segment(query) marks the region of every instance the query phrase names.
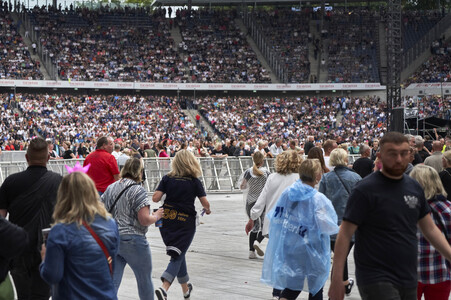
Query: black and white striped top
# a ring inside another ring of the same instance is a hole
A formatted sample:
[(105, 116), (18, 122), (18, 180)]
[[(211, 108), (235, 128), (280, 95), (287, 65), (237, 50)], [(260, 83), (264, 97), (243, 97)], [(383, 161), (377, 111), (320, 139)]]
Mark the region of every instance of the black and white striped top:
[[(120, 235), (129, 234), (145, 235), (147, 231), (148, 227), (140, 224), (138, 220), (138, 211), (145, 206), (150, 206), (151, 202), (144, 188), (140, 185), (134, 185), (125, 191), (121, 196), (116, 205), (111, 213), (113, 217), (117, 222)], [(124, 178), (110, 185), (100, 199), (105, 203), (105, 208), (109, 211), (114, 202), (119, 194), (128, 186), (137, 183), (130, 179)]]
[(257, 176), (253, 174), (252, 168), (249, 169), (244, 172), (244, 179), (247, 180), (247, 184), (249, 188), (246, 201), (249, 204), (256, 202), (260, 194), (264, 187), (268, 176), (269, 176), (270, 172), (264, 168), (259, 169), (263, 172), (263, 176)]

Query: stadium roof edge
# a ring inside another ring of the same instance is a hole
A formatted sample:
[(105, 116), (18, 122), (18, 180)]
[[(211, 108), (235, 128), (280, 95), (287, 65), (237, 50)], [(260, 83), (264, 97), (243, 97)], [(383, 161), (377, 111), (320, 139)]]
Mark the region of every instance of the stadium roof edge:
[[(245, 3), (249, 5), (259, 4), (262, 5), (269, 5), (286, 4), (299, 5), (300, 1), (304, 5), (308, 5), (313, 2), (321, 4), (322, 0), (300, 0), (296, 1), (290, 0), (192, 0), (191, 5), (196, 6), (218, 5), (222, 6), (233, 5), (237, 5)], [(155, 0), (154, 5), (173, 6), (181, 6), (188, 5), (189, 0)], [(369, 0), (365, 1), (359, 0), (330, 0), (324, 2), (329, 3), (333, 3), (341, 2), (339, 3), (348, 2), (382, 2), (377, 0)]]

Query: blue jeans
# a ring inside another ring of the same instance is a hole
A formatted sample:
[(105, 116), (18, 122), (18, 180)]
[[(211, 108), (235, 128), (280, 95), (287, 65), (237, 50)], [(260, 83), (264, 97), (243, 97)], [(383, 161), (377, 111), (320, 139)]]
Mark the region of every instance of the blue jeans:
[(166, 270), (162, 273), (161, 280), (165, 280), (172, 284), (172, 283), (176, 276), (180, 284), (187, 283), (189, 280), (189, 276), (188, 276), (186, 263), (185, 256), (186, 253), (182, 253), (182, 254), (176, 257), (171, 257), (171, 258)]
[(113, 273), (113, 280), (117, 291), (119, 288), (122, 278), (125, 266), (128, 263), (135, 275), (137, 282), (139, 296), (141, 300), (147, 299), (152, 300), (154, 299), (154, 289), (151, 276), (152, 266), (151, 254), (149, 245), (145, 236), (137, 235), (120, 235), (120, 244), (118, 254), (117, 253)]

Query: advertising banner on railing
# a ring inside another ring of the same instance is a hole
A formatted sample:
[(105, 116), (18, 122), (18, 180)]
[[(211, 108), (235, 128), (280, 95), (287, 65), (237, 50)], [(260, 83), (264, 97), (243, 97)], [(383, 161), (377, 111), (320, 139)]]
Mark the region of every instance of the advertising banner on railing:
[(437, 82), (435, 83), (414, 83), (409, 85), (405, 90), (405, 95), (408, 96), (434, 95), (451, 95), (451, 82)]
[(386, 86), (381, 86), (380, 83), (329, 83), (307, 84), (259, 84), (211, 83), (161, 83), (139, 82), (106, 82), (84, 81), (73, 81), (69, 80), (65, 81), (29, 80), (0, 80), (0, 87), (20, 87), (43, 88), (72, 88), (95, 89), (113, 89), (158, 90), (215, 90), (254, 91), (313, 91), (354, 90), (385, 90)]

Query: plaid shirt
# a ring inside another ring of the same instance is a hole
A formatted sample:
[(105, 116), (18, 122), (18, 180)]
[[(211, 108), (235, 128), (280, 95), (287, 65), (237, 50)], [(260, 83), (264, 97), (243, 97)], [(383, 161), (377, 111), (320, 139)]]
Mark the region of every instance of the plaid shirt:
[[(417, 237), (418, 235), (418, 281), (424, 284), (434, 284), (446, 281), (451, 280), (449, 264), (447, 265), (446, 260), (439, 253), (426, 239), (418, 230)], [(441, 218), (441, 222), (445, 227), (448, 238), (448, 242), (451, 243), (451, 202), (447, 201), (445, 197), (440, 195), (432, 199), (428, 200), (431, 210), (435, 210)], [(439, 229), (443, 231), (442, 227), (431, 212), (431, 215)]]

